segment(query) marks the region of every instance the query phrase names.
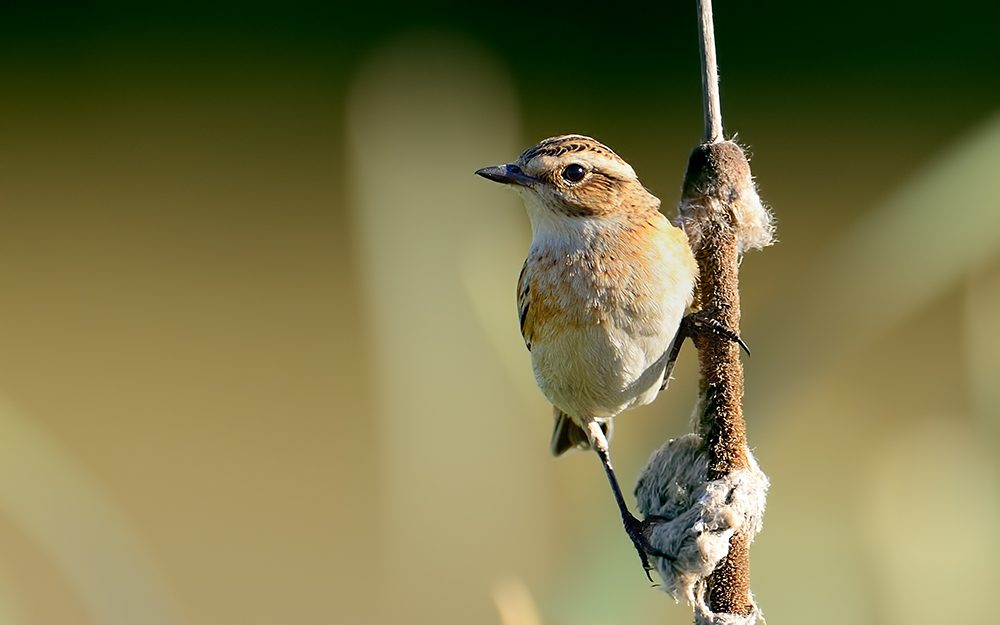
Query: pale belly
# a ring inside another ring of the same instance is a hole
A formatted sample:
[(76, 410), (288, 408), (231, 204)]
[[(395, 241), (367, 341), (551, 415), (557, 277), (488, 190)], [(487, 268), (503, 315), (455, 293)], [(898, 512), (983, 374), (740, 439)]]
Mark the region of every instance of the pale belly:
[(548, 399), (562, 411), (581, 420), (610, 418), (627, 409), (652, 402), (661, 388), (668, 351), (684, 310), (682, 305), (675, 310), (664, 311), (665, 315), (639, 327), (623, 327), (608, 321), (592, 325), (563, 328), (550, 334), (550, 340), (534, 345), (532, 359), (537, 383)]

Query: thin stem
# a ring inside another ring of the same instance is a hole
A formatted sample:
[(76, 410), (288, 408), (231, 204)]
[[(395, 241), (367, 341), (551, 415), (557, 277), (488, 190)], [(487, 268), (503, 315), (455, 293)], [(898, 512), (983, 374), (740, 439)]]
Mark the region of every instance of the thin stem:
[(722, 140), (722, 125), (718, 74), (711, 0), (697, 0), (700, 26), (699, 31), (700, 55), (702, 72), (705, 143), (715, 143)]

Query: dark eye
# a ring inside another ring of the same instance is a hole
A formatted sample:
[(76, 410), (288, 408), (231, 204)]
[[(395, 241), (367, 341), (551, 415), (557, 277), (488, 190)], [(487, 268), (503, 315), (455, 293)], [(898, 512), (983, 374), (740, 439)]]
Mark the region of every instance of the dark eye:
[(570, 182), (579, 182), (586, 176), (587, 170), (582, 165), (574, 163), (569, 165), (564, 168), (561, 175), (566, 180)]

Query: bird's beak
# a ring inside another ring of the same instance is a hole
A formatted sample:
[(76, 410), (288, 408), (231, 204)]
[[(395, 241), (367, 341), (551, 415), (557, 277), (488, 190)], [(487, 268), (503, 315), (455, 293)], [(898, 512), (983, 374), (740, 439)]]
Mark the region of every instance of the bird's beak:
[(513, 184), (527, 187), (538, 180), (522, 172), (519, 167), (513, 164), (506, 164), (497, 166), (485, 167), (475, 172), (476, 174), (493, 181), (505, 184)]

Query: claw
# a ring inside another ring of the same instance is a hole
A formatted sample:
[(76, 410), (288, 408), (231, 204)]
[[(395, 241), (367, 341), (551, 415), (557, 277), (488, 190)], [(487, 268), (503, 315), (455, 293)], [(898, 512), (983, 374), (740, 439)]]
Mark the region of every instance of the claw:
[(725, 338), (739, 345), (747, 355), (751, 356), (750, 349), (738, 334), (710, 315), (709, 311), (701, 310), (689, 314), (682, 319), (681, 326), (678, 332), (678, 336), (685, 336), (693, 338), (698, 335), (711, 334)]
[(739, 335), (711, 316), (707, 310), (699, 310), (691, 313), (682, 318), (681, 322), (667, 358), (663, 380), (659, 391), (665, 390), (667, 386), (674, 366), (685, 338), (693, 338), (699, 335), (711, 334), (725, 338), (739, 345), (747, 355), (752, 356), (749, 348)]
[(634, 516), (630, 514), (626, 517), (622, 517), (626, 532), (632, 541), (638, 553), (647, 577), (650, 582), (654, 581), (649, 573), (652, 569), (648, 559), (649, 555), (673, 561), (674, 557), (661, 551), (653, 546), (646, 537), (645, 532), (651, 526), (661, 521), (663, 517), (651, 516), (641, 521)]

